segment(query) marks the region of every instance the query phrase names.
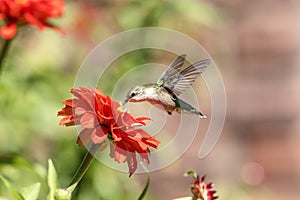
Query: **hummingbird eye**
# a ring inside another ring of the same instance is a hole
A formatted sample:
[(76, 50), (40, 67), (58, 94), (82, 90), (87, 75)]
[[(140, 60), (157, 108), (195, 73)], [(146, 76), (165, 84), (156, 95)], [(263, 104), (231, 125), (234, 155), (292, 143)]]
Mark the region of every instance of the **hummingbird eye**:
[(136, 94), (137, 93), (133, 92), (130, 94), (130, 97), (134, 97)]

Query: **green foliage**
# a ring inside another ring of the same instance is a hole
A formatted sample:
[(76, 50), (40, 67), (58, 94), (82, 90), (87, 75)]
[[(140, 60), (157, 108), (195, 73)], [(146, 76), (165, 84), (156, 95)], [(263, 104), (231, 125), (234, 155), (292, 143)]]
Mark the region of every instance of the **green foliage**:
[(40, 190), (41, 185), (40, 183), (36, 183), (34, 184), (24, 188), (22, 188), (20, 193), (22, 194), (25, 199), (26, 200), (36, 200), (38, 197)]
[(25, 187), (21, 188), (20, 191), (20, 192), (5, 178), (1, 175), (0, 174), (0, 179), (1, 179), (5, 187), (10, 193), (14, 200), (36, 200), (38, 197), (40, 190), (41, 183), (36, 183), (32, 185)]
[(126, 29), (140, 27), (159, 26), (163, 27), (176, 28), (171, 26), (175, 25), (184, 24), (186, 29), (191, 25), (195, 23), (199, 26), (203, 26), (212, 27), (220, 18), (218, 13), (215, 7), (207, 2), (194, 0), (185, 1), (179, 0), (163, 0), (165, 1), (157, 0), (149, 1), (131, 0), (120, 9), (118, 20), (122, 28)]
[(55, 200), (55, 193), (58, 188), (58, 183), (56, 170), (52, 161), (52, 160), (49, 159), (48, 162), (48, 185), (49, 187), (48, 200)]
[(17, 200), (25, 200), (25, 199), (11, 184), (7, 179), (0, 175), (0, 178), (4, 184), (7, 190), (9, 190), (9, 191), (14, 199)]

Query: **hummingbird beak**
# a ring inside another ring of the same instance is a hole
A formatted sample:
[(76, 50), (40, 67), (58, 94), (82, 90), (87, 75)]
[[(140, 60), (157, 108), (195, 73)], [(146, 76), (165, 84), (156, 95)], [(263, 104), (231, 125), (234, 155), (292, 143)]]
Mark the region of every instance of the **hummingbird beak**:
[(127, 96), (122, 103), (123, 107), (129, 100), (129, 98)]

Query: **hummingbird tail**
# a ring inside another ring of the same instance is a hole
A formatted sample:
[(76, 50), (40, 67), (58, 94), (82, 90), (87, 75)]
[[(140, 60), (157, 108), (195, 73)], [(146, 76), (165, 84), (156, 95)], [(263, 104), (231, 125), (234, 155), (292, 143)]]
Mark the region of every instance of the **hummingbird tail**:
[(196, 114), (200, 116), (200, 118), (208, 118), (199, 111), (187, 103), (182, 100), (178, 98), (175, 101), (176, 104), (179, 109), (188, 113)]
[[(199, 115), (200, 118), (208, 118), (199, 111), (195, 109), (191, 110), (186, 110), (184, 111), (190, 112), (190, 113)], [(184, 110), (184, 109), (183, 108), (183, 110)]]

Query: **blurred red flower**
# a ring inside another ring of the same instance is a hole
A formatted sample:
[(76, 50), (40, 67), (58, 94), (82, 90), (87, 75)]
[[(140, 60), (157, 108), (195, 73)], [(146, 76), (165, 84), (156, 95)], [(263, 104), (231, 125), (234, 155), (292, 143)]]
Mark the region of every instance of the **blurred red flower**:
[(57, 18), (61, 16), (64, 10), (65, 6), (64, 0), (0, 0), (0, 23), (1, 21), (0, 33), (1, 37), (5, 39), (10, 39), (14, 37), (17, 31), (17, 26), (20, 25), (30, 24), (34, 25), (41, 30), (43, 30), (45, 26), (53, 28), (57, 30), (61, 30), (58, 27), (49, 22), (49, 18)]
[(77, 141), (77, 145), (82, 146), (88, 145), (91, 142), (95, 144), (104, 143), (106, 141), (110, 141), (110, 155), (118, 162), (123, 162), (127, 161), (129, 169), (130, 176), (136, 171), (137, 165), (136, 153), (140, 154), (144, 163), (149, 163), (148, 154), (150, 151), (149, 147), (158, 148), (159, 141), (141, 129), (137, 129), (138, 126), (145, 125), (145, 120), (149, 120), (149, 118), (143, 117), (139, 118), (135, 118), (127, 112), (123, 112), (119, 110), (120, 104), (112, 100), (109, 96), (105, 96), (99, 89), (95, 88), (91, 90), (84, 88), (80, 88), (78, 89), (71, 89), (71, 93), (78, 98), (69, 99), (64, 101), (65, 106), (62, 110), (58, 112), (58, 116), (65, 116), (60, 120), (60, 125), (72, 126), (75, 125), (81, 125), (83, 129), (79, 134)]
[(205, 176), (202, 176), (200, 180), (200, 178), (197, 174), (195, 177), (194, 175), (194, 181), (191, 187), (191, 191), (193, 195), (194, 198), (202, 200), (213, 200), (218, 198), (219, 197), (213, 195), (217, 192), (216, 191), (212, 189), (213, 185), (213, 183), (210, 183), (206, 184), (205, 181)]

